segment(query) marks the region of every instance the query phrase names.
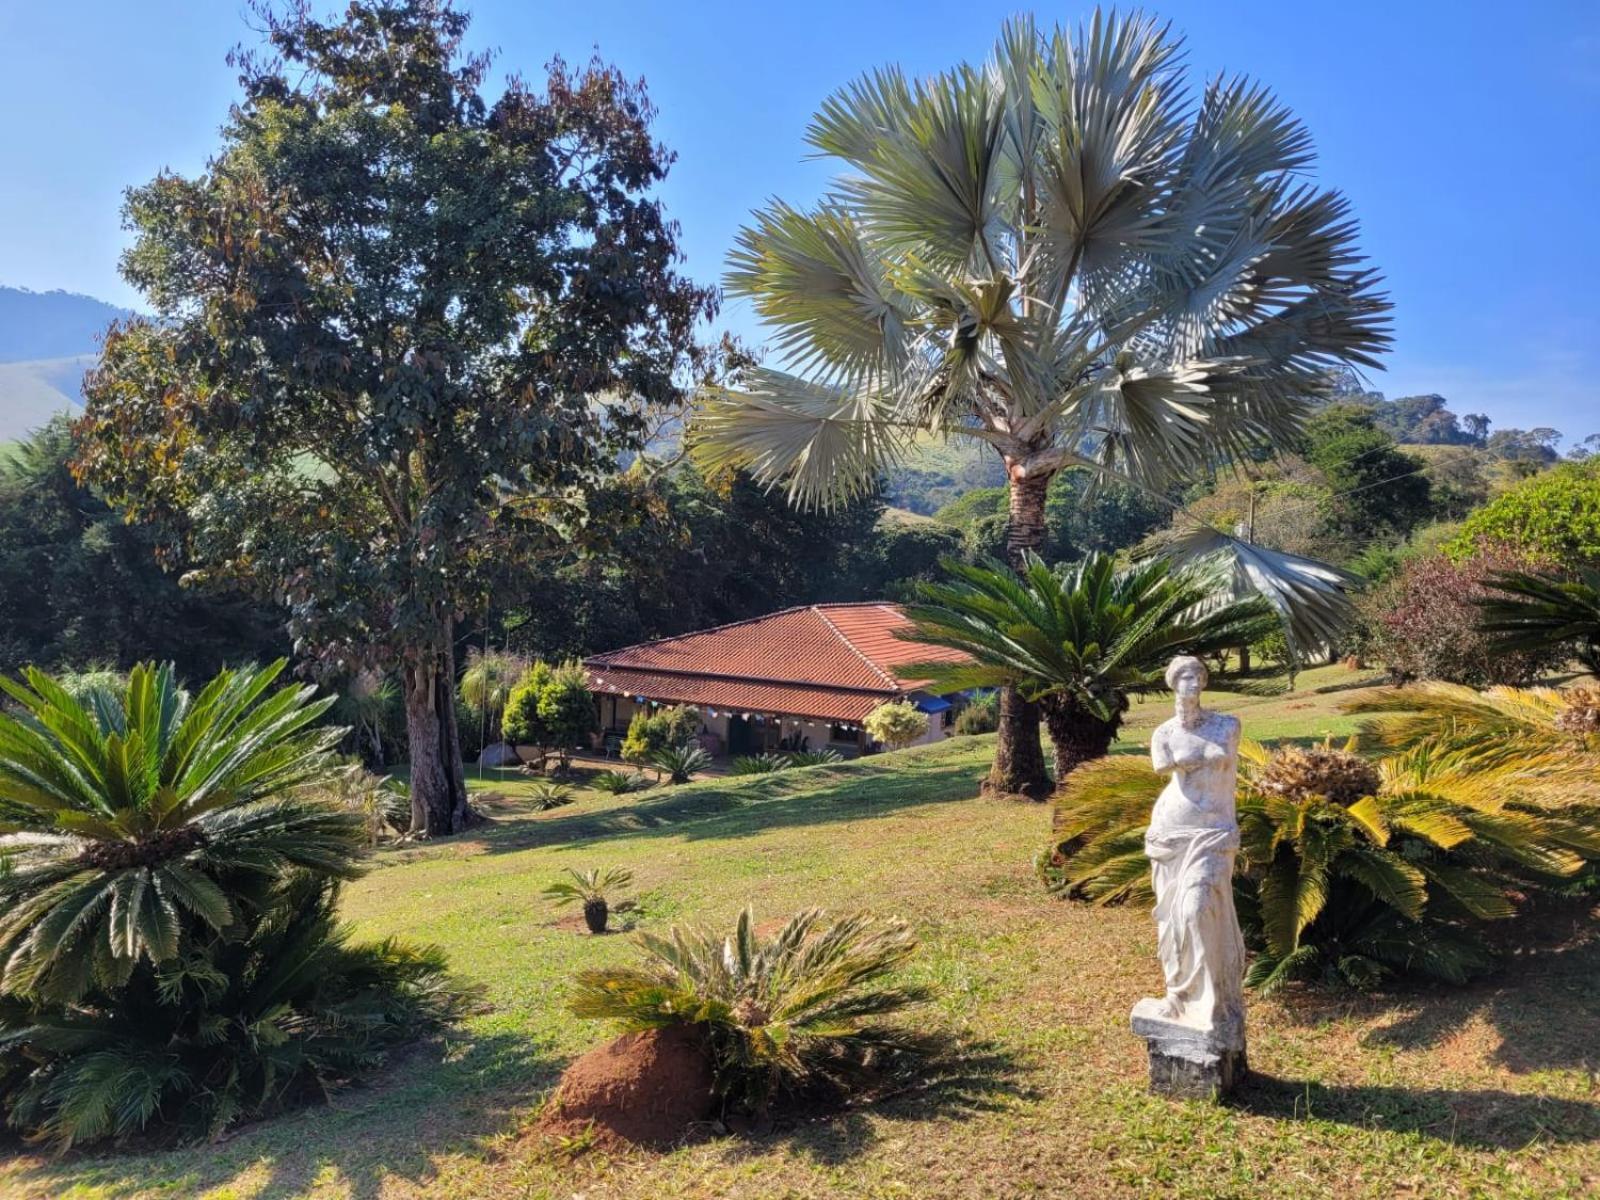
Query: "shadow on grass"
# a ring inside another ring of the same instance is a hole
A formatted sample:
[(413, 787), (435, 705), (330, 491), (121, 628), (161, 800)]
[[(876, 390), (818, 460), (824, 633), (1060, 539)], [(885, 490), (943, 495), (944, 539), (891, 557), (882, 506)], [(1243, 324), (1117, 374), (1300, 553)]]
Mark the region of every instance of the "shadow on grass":
[(551, 845), (580, 845), (595, 840), (674, 835), (700, 840), (751, 836), (777, 828), (876, 818), (911, 806), (968, 799), (976, 794), (988, 764), (971, 761), (971, 756), (956, 753), (904, 759), (866, 760), (838, 766), (820, 766), (732, 780), (664, 788), (658, 798), (644, 798), (610, 810), (505, 822), (485, 829), (478, 835), (487, 853), (504, 853)]
[(1423, 988), (1371, 996), (1352, 996), (1347, 993), (1304, 994), (1289, 1009), (1301, 1023), (1315, 1024), (1333, 1017), (1383, 1022), (1362, 1036), (1363, 1045), (1421, 1052), (1441, 1046), (1474, 1021), (1483, 1021), (1500, 1041), (1489, 1054), (1492, 1062), (1518, 1075), (1552, 1069), (1600, 1073), (1600, 942), (1600, 926), (1591, 902), (1565, 904), (1504, 924), (1495, 930), (1501, 953), (1501, 966), (1494, 974), (1468, 986)]
[(1418, 1089), (1390, 1086), (1334, 1085), (1280, 1078), (1252, 1073), (1227, 1102), (1230, 1107), (1281, 1120), (1330, 1122), (1357, 1128), (1396, 1133), (1411, 1133), (1450, 1144), (1485, 1149), (1520, 1149), (1534, 1142), (1575, 1143), (1600, 1142), (1600, 1104), (1497, 1090)]
[(861, 1106), (833, 1110), (793, 1111), (778, 1114), (767, 1129), (745, 1133), (734, 1145), (735, 1156), (759, 1157), (780, 1146), (799, 1152), (820, 1165), (837, 1167), (872, 1151), (880, 1140), (878, 1124), (909, 1124), (937, 1119), (962, 1120), (1004, 1107), (1009, 1100), (1037, 1098), (1021, 1081), (1021, 1073), (1013, 1054), (992, 1043), (970, 1044), (949, 1056), (914, 1087)]
[(20, 1153), (0, 1182), (5, 1194), (60, 1195), (76, 1188), (117, 1196), (144, 1189), (185, 1196), (197, 1195), (239, 1179), (238, 1192), (255, 1200), (286, 1200), (337, 1184), (354, 1200), (377, 1200), (399, 1180), (420, 1188), (436, 1177), (439, 1151), (465, 1152), (513, 1128), (523, 1113), (557, 1077), (560, 1063), (542, 1057), (530, 1039), (508, 1033), (424, 1043), (391, 1057), (388, 1067), (364, 1084), (336, 1093), (328, 1103), (304, 1106), (239, 1128), (217, 1144), (159, 1149), (140, 1147), (112, 1153), (77, 1151), (58, 1157)]

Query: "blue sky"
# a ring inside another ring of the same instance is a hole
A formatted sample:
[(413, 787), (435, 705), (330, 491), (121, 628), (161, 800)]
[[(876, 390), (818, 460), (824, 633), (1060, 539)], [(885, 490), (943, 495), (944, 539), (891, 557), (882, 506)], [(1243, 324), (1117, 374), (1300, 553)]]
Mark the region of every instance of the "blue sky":
[[(1540, 0), (1520, 5), (1412, 0), (1303, 3), (1170, 0), (1152, 7), (1186, 33), (1194, 72), (1242, 71), (1269, 83), (1309, 125), (1321, 153), (1317, 177), (1352, 196), (1369, 253), (1386, 275), (1396, 303), (1397, 346), (1373, 384), (1391, 396), (1436, 390), (1459, 412), (1487, 411), (1499, 426), (1550, 425), (1580, 437), (1600, 427), (1600, 2)], [(806, 203), (827, 181), (824, 166), (803, 160), (803, 130), (813, 109), (831, 90), (872, 66), (893, 60), (920, 74), (983, 55), (1015, 3), (855, 0), (778, 4), (466, 0), (475, 17), (472, 43), (500, 51), (499, 67), (534, 75), (554, 52), (576, 60), (596, 49), (631, 75), (644, 75), (661, 112), (659, 134), (680, 155), (664, 197), (683, 228), (690, 269), (704, 279), (719, 276), (724, 253), (750, 209), (772, 195)], [(212, 148), (235, 83), (222, 58), (230, 45), (252, 38), (236, 0), (0, 0), (0, 284), (80, 291), (128, 305), (138, 300), (117, 276), (120, 190), (166, 167), (193, 173)], [(1035, 8), (1041, 21), (1079, 18), (1089, 4)], [(746, 336), (760, 337), (748, 312), (730, 307), (724, 322)]]

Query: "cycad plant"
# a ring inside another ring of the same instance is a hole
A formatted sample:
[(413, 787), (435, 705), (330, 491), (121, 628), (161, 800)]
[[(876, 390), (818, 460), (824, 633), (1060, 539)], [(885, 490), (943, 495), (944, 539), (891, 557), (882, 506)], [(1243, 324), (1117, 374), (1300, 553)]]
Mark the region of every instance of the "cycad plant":
[(854, 916), (829, 922), (817, 908), (796, 914), (768, 938), (757, 935), (753, 913), (746, 909), (729, 936), (697, 928), (674, 927), (669, 937), (638, 935), (648, 961), (641, 967), (604, 967), (580, 972), (570, 1006), (578, 1016), (614, 1020), (627, 1032), (687, 1024), (704, 1027), (712, 1053), (717, 1093), (735, 1110), (762, 1114), (777, 1095), (827, 1091), (847, 1095), (890, 1082), (923, 1061), (940, 1043), (935, 1037), (881, 1020), (931, 997), (927, 987), (890, 980), (915, 953), (916, 941), (904, 923)]
[(0, 681), (19, 711), (0, 715), (0, 1100), (12, 1127), (63, 1146), (146, 1131), (205, 1137), (337, 1084), (456, 1010), (462, 995), (446, 981), (439, 952), (394, 944), (352, 945), (334, 920), (338, 886), (355, 874), (366, 842), (364, 816), (339, 800), (327, 753), (345, 731), (316, 724), (326, 706), (301, 687), (271, 688), (284, 665), (223, 672), (193, 697), (178, 688), (170, 667), (136, 666), (122, 687), (75, 699), (50, 677), (30, 671), (25, 682)]
[(632, 872), (623, 868), (591, 868), (584, 870), (568, 869), (569, 880), (559, 880), (545, 889), (543, 895), (548, 898), (558, 907), (575, 902), (581, 902), (585, 924), (592, 934), (601, 934), (607, 931), (610, 912), (617, 898), (616, 893), (632, 883)]
[(545, 811), (572, 803), (574, 789), (570, 784), (549, 780), (542, 780), (534, 783), (529, 792), (534, 808), (539, 811)]
[(766, 774), (788, 770), (794, 765), (789, 756), (773, 752), (738, 756), (730, 760), (729, 773), (736, 776)]
[(1078, 764), (1104, 755), (1115, 738), (1132, 695), (1163, 686), (1162, 674), (1174, 653), (1206, 654), (1249, 642), (1277, 625), (1274, 613), (1260, 597), (1234, 600), (1225, 574), (1208, 562), (1177, 568), (1167, 559), (1151, 558), (1119, 570), (1112, 556), (1093, 553), (1075, 565), (1051, 567), (1029, 552), (1019, 575), (993, 559), (976, 565), (945, 561), (948, 581), (918, 583), (915, 601), (905, 609), (913, 627), (901, 636), (908, 640), (962, 651), (966, 662), (923, 662), (908, 668), (943, 690), (1012, 686), (1041, 707), (1053, 746), (1057, 781), (1063, 781)]
[[(845, 168), (835, 186), (808, 212), (778, 201), (756, 214), (731, 255), (727, 286), (768, 324), (785, 369), (760, 368), (704, 399), (694, 436), (709, 465), (745, 468), (763, 482), (783, 481), (794, 503), (824, 506), (867, 493), (919, 436), (967, 439), (991, 447), (1003, 459), (1011, 495), (1008, 547), (1013, 566), (1042, 545), (1046, 491), (1052, 475), (1074, 464), (1168, 497), (1218, 467), (1293, 444), (1310, 400), (1327, 389), (1333, 367), (1371, 365), (1389, 343), (1388, 302), (1356, 247), (1356, 226), (1347, 200), (1306, 180), (1314, 157), (1307, 129), (1262, 85), (1225, 75), (1190, 93), (1179, 38), (1152, 16), (1098, 13), (1078, 28), (1039, 29), (1028, 17), (1007, 22), (988, 59), (914, 81), (892, 66), (867, 74), (823, 102), (806, 136), (813, 150)], [(1321, 565), (1254, 546), (1197, 522), (1172, 552), (1230, 554), (1237, 576), (1278, 606), (1300, 651), (1332, 641), (1345, 614), (1341, 575)], [(1010, 792), (1045, 790), (1036, 722), (1007, 690), (992, 786)]]
[(1481, 630), (1498, 635), (1501, 644), (1510, 651), (1541, 650), (1554, 646), (1570, 645), (1576, 658), (1590, 674), (1600, 678), (1600, 568), (1579, 570), (1571, 578), (1537, 571), (1506, 572), (1490, 578), (1486, 584), (1498, 594), (1480, 600)]
[(631, 771), (606, 770), (597, 773), (589, 782), (589, 786), (596, 790), (613, 795), (623, 795), (646, 788), (650, 783), (640, 771)]
[[(1242, 746), (1238, 814), (1242, 840), (1234, 886), (1241, 920), (1255, 955), (1248, 980), (1268, 990), (1294, 978), (1319, 977), (1367, 987), (1390, 975), (1418, 974), (1458, 983), (1492, 961), (1481, 935), (1481, 923), (1513, 916), (1519, 895), (1567, 879), (1600, 854), (1600, 822), (1592, 812), (1551, 813), (1519, 798), (1517, 766), (1480, 767), (1421, 748), (1369, 762), (1346, 748), (1282, 749), (1275, 753), (1248, 741)], [(1055, 887), (1102, 904), (1151, 898), (1143, 835), (1161, 779), (1141, 760), (1116, 756), (1079, 770), (1057, 796), (1055, 845), (1045, 865)]]
[(30, 670), (24, 683), (0, 678), (0, 685), (21, 710), (0, 717), (0, 992), (73, 1002), (90, 987), (125, 984), (137, 964), (165, 965), (181, 954), (186, 937), (221, 935), (273, 901), (273, 891), (287, 874), (299, 868), (335, 878), (352, 878), (365, 837), (360, 816), (297, 792), (296, 787), (323, 771), (342, 730), (316, 724), (331, 701), (313, 700), (310, 688), (288, 687), (269, 692), (285, 665), (223, 671), (192, 699), (179, 688), (170, 666), (138, 665), (119, 697), (96, 691), (84, 702), (73, 698), (42, 672)]
[(660, 772), (660, 777), (670, 784), (680, 784), (689, 782), (695, 773), (706, 770), (711, 764), (713, 758), (704, 749), (690, 742), (658, 749), (650, 755), (649, 762)]

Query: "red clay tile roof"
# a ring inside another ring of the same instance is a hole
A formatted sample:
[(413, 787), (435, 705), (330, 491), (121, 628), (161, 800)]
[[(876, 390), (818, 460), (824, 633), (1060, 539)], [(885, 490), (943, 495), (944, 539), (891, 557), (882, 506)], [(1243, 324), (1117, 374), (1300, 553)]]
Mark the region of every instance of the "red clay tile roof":
[(927, 680), (903, 677), (898, 671), (912, 661), (961, 661), (959, 652), (901, 642), (893, 632), (910, 624), (898, 608), (886, 603), (845, 603), (798, 607), (737, 623), (627, 647), (585, 659), (595, 690), (734, 709), (858, 720), (878, 704), (924, 685)]

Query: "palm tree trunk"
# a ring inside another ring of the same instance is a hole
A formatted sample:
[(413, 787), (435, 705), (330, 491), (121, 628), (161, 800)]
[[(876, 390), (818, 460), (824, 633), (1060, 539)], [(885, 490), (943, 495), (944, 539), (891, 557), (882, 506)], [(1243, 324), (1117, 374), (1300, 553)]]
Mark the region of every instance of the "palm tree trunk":
[(1107, 755), (1121, 722), (1120, 717), (1112, 721), (1104, 721), (1057, 697), (1048, 697), (1041, 706), (1052, 744), (1057, 786), (1061, 785), (1077, 766)]
[(452, 622), (445, 620), (433, 646), (418, 649), (403, 671), (410, 769), (411, 835), (425, 837), (449, 835), (463, 831), (476, 818), (467, 801), (464, 767), (454, 706), (454, 658)]
[[(1051, 788), (1040, 741), (1040, 716), (1037, 706), (1025, 700), (1014, 688), (1008, 687), (1001, 690), (996, 752), (992, 768), (983, 790), (989, 794), (1022, 795), (1039, 801), (1049, 796)], [(1009, 489), (1009, 521), (1007, 537), (1007, 556), (1013, 568), (1020, 568), (1025, 551), (1039, 549), (1045, 537), (1045, 504), (1049, 475), (1017, 477), (1008, 461)]]

